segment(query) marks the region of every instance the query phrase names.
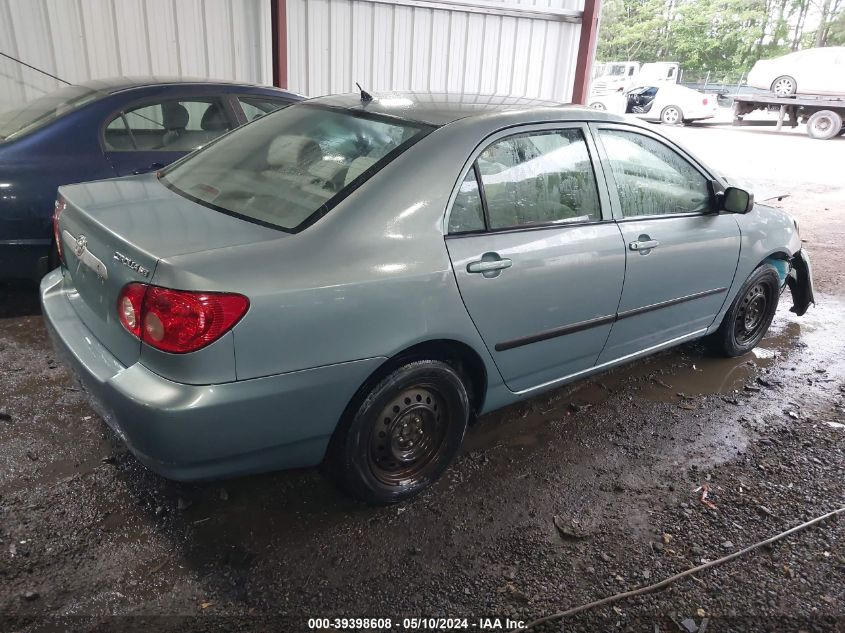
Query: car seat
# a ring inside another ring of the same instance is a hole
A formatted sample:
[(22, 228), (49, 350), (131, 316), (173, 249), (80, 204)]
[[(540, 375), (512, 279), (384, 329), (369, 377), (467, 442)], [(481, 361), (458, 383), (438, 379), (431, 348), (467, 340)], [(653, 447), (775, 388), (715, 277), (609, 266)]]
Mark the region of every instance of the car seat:
[(162, 104), (162, 111), (163, 125), (165, 132), (162, 137), (161, 145), (157, 149), (166, 148), (178, 142), (184, 134), (190, 118), (187, 108), (178, 102), (166, 102)]
[(206, 110), (202, 117), (200, 126), (204, 133), (201, 142), (196, 144), (204, 144), (214, 139), (229, 130), (229, 123), (226, 115), (222, 107), (217, 103), (211, 103)]

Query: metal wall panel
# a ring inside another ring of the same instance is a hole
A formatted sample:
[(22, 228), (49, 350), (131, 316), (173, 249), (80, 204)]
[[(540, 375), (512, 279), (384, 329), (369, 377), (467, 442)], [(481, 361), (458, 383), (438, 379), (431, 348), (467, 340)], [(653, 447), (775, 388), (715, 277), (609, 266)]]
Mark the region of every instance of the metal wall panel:
[(557, 16), (520, 17), (512, 11), (516, 5), (542, 13), (558, 9), (580, 14), (584, 4), (578, 0), (500, 0), (476, 1), (472, 11), (451, 0), (439, 3), (387, 0), (287, 0), (289, 85), (292, 90), (313, 96), (355, 90), (355, 82), (372, 91), (411, 90), (516, 95), (566, 101), (571, 99), (580, 30), (577, 20), (565, 21)]
[[(268, 0), (0, 0), (0, 51), (71, 82), (121, 75), (152, 75), (219, 78), (255, 83), (270, 84), (272, 80), (271, 55), (270, 4)], [(18, 104), (59, 87), (60, 83), (0, 57), (0, 106)]]

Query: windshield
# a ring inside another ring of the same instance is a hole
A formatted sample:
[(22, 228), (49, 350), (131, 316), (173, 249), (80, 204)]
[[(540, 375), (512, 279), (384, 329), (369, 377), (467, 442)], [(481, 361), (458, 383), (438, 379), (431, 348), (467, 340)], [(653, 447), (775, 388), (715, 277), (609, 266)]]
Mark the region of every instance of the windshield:
[(25, 135), (42, 127), (71, 111), (81, 107), (103, 96), (100, 92), (81, 86), (67, 86), (19, 106), (11, 109), (0, 111), (0, 141), (9, 140)]
[(261, 224), (296, 233), (315, 222), (369, 177), (381, 169), (399, 153), (431, 131), (431, 126), (377, 115), (310, 104), (299, 104), (265, 116), (165, 170), (160, 177), (164, 184), (181, 195), (217, 210)]

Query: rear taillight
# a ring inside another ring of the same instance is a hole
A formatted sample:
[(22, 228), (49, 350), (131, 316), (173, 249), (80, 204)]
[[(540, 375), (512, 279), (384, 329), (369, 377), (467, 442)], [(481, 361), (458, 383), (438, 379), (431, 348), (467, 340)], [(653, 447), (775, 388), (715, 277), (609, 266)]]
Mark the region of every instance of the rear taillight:
[(708, 105), (708, 98), (704, 97), (702, 101), (702, 105)]
[(55, 202), (53, 218), (52, 220), (54, 239), (60, 261), (64, 263), (62, 243), (59, 227), (59, 222), (61, 214), (65, 210), (67, 203), (63, 196), (59, 195)]
[(174, 353), (186, 353), (198, 350), (214, 342), (230, 330), (244, 316), (249, 306), (249, 300), (243, 295), (230, 293), (196, 292), (169, 289), (140, 283), (130, 283), (121, 290), (117, 305), (118, 318), (126, 330), (147, 344), (163, 351)]

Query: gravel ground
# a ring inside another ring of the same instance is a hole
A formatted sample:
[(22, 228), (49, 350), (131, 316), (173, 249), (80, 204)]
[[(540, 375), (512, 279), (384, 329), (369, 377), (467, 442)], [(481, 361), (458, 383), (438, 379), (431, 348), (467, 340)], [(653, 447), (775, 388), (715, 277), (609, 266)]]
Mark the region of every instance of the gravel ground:
[[(311, 617), (382, 617), (401, 625), (402, 617), (467, 617), (470, 630), (495, 617), (523, 622), (657, 580), (741, 548), (845, 504), (845, 335), (845, 289), (842, 279), (845, 189), (818, 179), (803, 175), (800, 183), (773, 176), (767, 184), (789, 188), (790, 196), (779, 203), (798, 217), (815, 265), (819, 305), (799, 320), (788, 312), (788, 292), (770, 332), (753, 355), (731, 360), (713, 357), (698, 345), (686, 346), (486, 416), (470, 431), (463, 454), (437, 485), (412, 502), (375, 510), (347, 499), (311, 469), (199, 485), (173, 484), (145, 470), (100, 421), (64, 367), (54, 362), (31, 288), (0, 286), (0, 630), (306, 630)], [(549, 631), (775, 631), (845, 630), (845, 521), (830, 520), (742, 558), (678, 582), (666, 590), (599, 608), (545, 627)], [(723, 133), (713, 142), (711, 129), (677, 129), (690, 146), (717, 157)], [(777, 137), (788, 152), (799, 138)], [(812, 153), (827, 143), (800, 147)]]

